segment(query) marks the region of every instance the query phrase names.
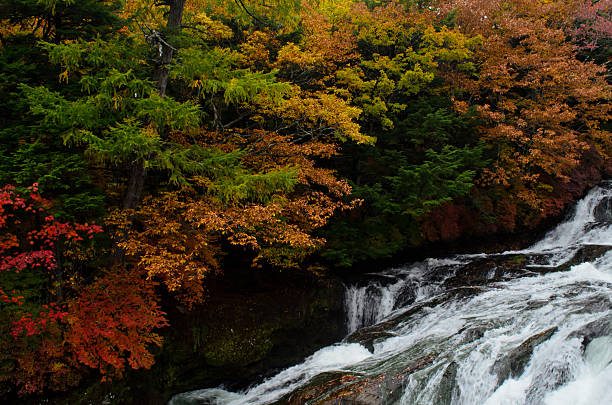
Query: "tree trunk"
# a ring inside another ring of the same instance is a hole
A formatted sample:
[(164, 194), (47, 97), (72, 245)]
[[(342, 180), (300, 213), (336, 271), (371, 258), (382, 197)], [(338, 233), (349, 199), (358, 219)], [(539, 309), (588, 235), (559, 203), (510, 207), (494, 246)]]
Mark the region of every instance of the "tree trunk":
[(132, 210), (136, 209), (140, 201), (146, 176), (146, 170), (142, 162), (139, 161), (132, 163), (126, 193), (123, 200), (122, 209), (127, 210)]
[[(136, 209), (140, 201), (146, 176), (146, 170), (143, 165), (143, 162), (134, 162), (130, 169), (130, 176), (122, 208), (131, 210)], [(165, 43), (160, 43), (162, 56), (160, 64), (153, 74), (153, 78), (156, 82), (159, 94), (163, 97), (166, 92), (168, 76), (169, 71), (167, 67), (171, 62), (173, 54), (173, 49)], [(170, 9), (168, 13), (166, 28), (166, 32), (176, 32), (180, 31), (184, 9), (185, 0), (169, 0)]]
[(120, 245), (121, 243), (126, 241), (128, 237), (128, 232), (131, 227), (134, 216), (134, 211), (137, 207), (140, 201), (146, 177), (146, 170), (142, 161), (136, 161), (131, 164), (127, 188), (122, 204), (122, 209), (127, 212), (127, 228), (122, 231), (120, 235), (117, 236), (117, 241), (113, 248), (111, 255), (111, 263), (117, 265), (125, 266), (125, 251)]
[[(122, 205), (122, 210), (134, 210), (139, 206), (146, 177), (146, 169), (143, 161), (136, 161), (131, 164), (127, 188)], [(153, 75), (159, 94), (163, 97), (166, 92), (168, 76), (169, 73), (168, 68), (173, 56), (173, 49), (166, 43), (160, 43), (161, 51), (161, 60)], [(185, 3), (185, 0), (167, 0), (170, 7), (167, 19), (166, 32), (174, 33), (180, 31)], [(112, 261), (117, 264), (125, 264), (125, 251), (117, 245), (112, 254)], [(133, 218), (133, 212), (130, 212), (128, 218), (130, 225)], [(120, 238), (119, 242), (127, 240), (127, 233)]]
[[(173, 49), (165, 43), (161, 43), (161, 62), (154, 74), (154, 80), (156, 81), (158, 90), (161, 96), (165, 96), (168, 77), (168, 68), (173, 56)], [(171, 33), (176, 33), (180, 31), (184, 9), (185, 0), (169, 0), (170, 9), (167, 17), (166, 32)]]

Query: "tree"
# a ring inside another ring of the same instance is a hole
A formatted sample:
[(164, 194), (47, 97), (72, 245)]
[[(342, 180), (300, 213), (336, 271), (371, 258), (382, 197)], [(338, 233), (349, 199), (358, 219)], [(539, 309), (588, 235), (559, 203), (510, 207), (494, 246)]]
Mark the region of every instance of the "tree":
[(387, 257), (422, 241), (418, 225), (421, 218), (433, 208), (467, 193), (473, 185), (477, 170), (486, 164), (482, 146), (477, 143), (474, 134), (475, 114), (456, 114), (451, 109), (449, 87), (441, 78), (453, 74), (470, 74), (474, 72), (473, 55), (480, 42), (480, 37), (469, 37), (444, 25), (437, 25), (422, 12), (392, 2), (370, 8), (362, 3), (343, 3), (327, 9), (311, 6), (304, 20), (307, 28), (306, 35), (299, 44), (289, 44), (278, 51), (279, 74), (304, 80), (311, 91), (327, 91), (361, 113), (355, 118), (362, 130), (362, 147), (347, 142), (343, 146), (344, 152), (335, 161), (341, 174), (351, 179), (354, 190), (353, 196), (364, 201), (358, 210), (334, 222), (323, 233), (328, 241), (323, 255), (336, 264), (347, 266), (359, 261)]
[(48, 63), (48, 55), (36, 45), (41, 40), (57, 43), (81, 38), (90, 40), (98, 36), (105, 38), (115, 29), (119, 29), (120, 21), (114, 13), (117, 8), (115, 3), (100, 1), (61, 2), (21, 0), (9, 0), (0, 4), (0, 108), (4, 112), (0, 118), (0, 141), (3, 146), (0, 152), (0, 184), (13, 184), (24, 187), (36, 182), (48, 197), (55, 200), (54, 214), (64, 219), (86, 221), (103, 216), (104, 197), (95, 178), (105, 177), (103, 173), (91, 170), (83, 159), (79, 150), (63, 145), (60, 132), (52, 125), (48, 125), (30, 114), (26, 98), (19, 86), (24, 83), (30, 86), (46, 85), (49, 89), (70, 93), (75, 87), (58, 83), (57, 76), (60, 72)]
[(50, 204), (39, 195), (36, 184), (23, 192), (10, 185), (0, 189), (0, 293), (2, 312), (0, 327), (3, 331), (0, 354), (6, 366), (0, 376), (1, 381), (14, 381), (24, 393), (42, 390), (49, 376), (57, 376), (58, 389), (70, 384), (77, 379), (62, 367), (56, 369), (57, 374), (52, 371), (53, 363), (64, 355), (61, 345), (61, 321), (66, 314), (64, 303), (70, 290), (79, 284), (82, 275), (76, 272), (76, 260), (80, 257), (87, 257), (87, 251), (81, 248), (83, 241), (102, 231), (98, 225), (72, 224), (60, 222), (46, 212)]
[(481, 128), (482, 138), (496, 150), (496, 161), (492, 170), (485, 170), (479, 180), (484, 185), (495, 184), (510, 188), (522, 203), (546, 215), (556, 212), (545, 212), (545, 201), (557, 184), (569, 181), (568, 175), (579, 163), (585, 151), (594, 148), (605, 158), (610, 150), (610, 133), (602, 129), (602, 124), (610, 118), (611, 92), (604, 76), (605, 69), (591, 62), (582, 62), (575, 57), (576, 47), (567, 41), (564, 30), (567, 26), (568, 16), (575, 8), (568, 7), (566, 2), (548, 2), (543, 6), (521, 1), (508, 4), (471, 0), (444, 2), (442, 10), (458, 9), (457, 22), (470, 32), (482, 34), (484, 42), (476, 57), (479, 61), (478, 75), (456, 80), (460, 92), (455, 99), (458, 111), (464, 111), (471, 106), (476, 106), (485, 121)]
[[(203, 299), (202, 279), (215, 269), (220, 249), (215, 243), (225, 240), (248, 251), (255, 259), (281, 266), (295, 266), (323, 243), (310, 234), (324, 224), (336, 210), (352, 206), (343, 198), (351, 191), (346, 183), (335, 178), (334, 172), (317, 164), (337, 152), (333, 142), (344, 140), (371, 142), (371, 138), (363, 136), (356, 121), (360, 110), (331, 92), (320, 89), (301, 89), (296, 84), (282, 81), (280, 69), (270, 64), (263, 70), (253, 70), (238, 51), (222, 44), (235, 35), (230, 28), (201, 14), (185, 16), (190, 35), (181, 30), (180, 9), (182, 2), (171, 3), (165, 28), (159, 32), (148, 27), (159, 22), (159, 15), (142, 17), (136, 12), (136, 23), (112, 38), (43, 45), (52, 62), (62, 67), (61, 80), (80, 84), (81, 92), (67, 97), (43, 87), (24, 87), (33, 113), (61, 129), (65, 143), (82, 147), (87, 158), (111, 169), (128, 169), (123, 202), (107, 219), (107, 225), (119, 248), (129, 255), (130, 264), (156, 279), (188, 305)], [(146, 197), (146, 205), (137, 209), (145, 178), (142, 169), (155, 174), (157, 191)], [(142, 28), (148, 41), (157, 44), (158, 56), (133, 32)], [(181, 247), (187, 234), (193, 242)], [(156, 67), (152, 70), (144, 60), (151, 60)], [(132, 229), (131, 222), (136, 217), (138, 229)]]
[(154, 362), (154, 357), (149, 351), (150, 346), (161, 346), (162, 338), (154, 330), (168, 325), (164, 312), (160, 309), (154, 289), (154, 284), (148, 281), (137, 272), (118, 269), (104, 274), (82, 290), (67, 306), (68, 313), (64, 319), (67, 328), (65, 339), (69, 351), (77, 362), (93, 369), (98, 369), (103, 376), (103, 381), (108, 377), (120, 377), (126, 366), (133, 369), (150, 368)]
[(3, 364), (0, 382), (9, 382), (19, 387), (21, 393), (38, 393), (48, 389), (63, 390), (76, 384), (87, 371), (87, 367), (98, 369), (103, 375), (120, 376), (127, 364), (132, 368), (149, 368), (154, 361), (148, 347), (161, 344), (161, 338), (153, 330), (167, 325), (165, 315), (159, 308), (152, 284), (135, 271), (127, 272), (120, 268), (102, 272), (91, 282), (87, 262), (91, 262), (95, 253), (94, 236), (102, 232), (102, 228), (95, 224), (62, 223), (47, 212), (51, 204), (39, 195), (35, 184), (24, 193), (12, 186), (5, 186), (0, 191), (0, 306), (2, 310), (0, 328), (3, 332), (0, 342), (0, 354)]

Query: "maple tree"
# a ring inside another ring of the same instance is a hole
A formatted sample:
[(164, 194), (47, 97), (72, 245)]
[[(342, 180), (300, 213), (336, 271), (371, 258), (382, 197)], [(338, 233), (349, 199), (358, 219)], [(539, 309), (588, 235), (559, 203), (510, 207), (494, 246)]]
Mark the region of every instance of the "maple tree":
[(584, 152), (594, 146), (605, 157), (610, 149), (610, 133), (601, 128), (609, 117), (612, 105), (610, 89), (603, 75), (605, 69), (591, 62), (580, 62), (575, 55), (575, 46), (566, 40), (561, 17), (568, 12), (564, 2), (549, 2), (539, 5), (518, 1), (508, 8), (500, 2), (458, 1), (444, 3), (446, 9), (458, 8), (457, 21), (467, 29), (483, 36), (484, 42), (478, 56), (480, 60), (478, 76), (458, 80), (463, 96), (454, 98), (458, 111), (464, 111), (471, 105), (476, 106), (486, 122), (482, 127), (484, 139), (498, 149), (495, 167), (483, 171), (479, 181), (485, 184), (498, 184), (512, 188), (520, 200), (538, 210), (545, 210), (546, 192), (551, 190), (557, 182), (567, 181), (569, 172), (578, 165)]
[(86, 274), (79, 264), (92, 259), (91, 241), (103, 231), (99, 225), (59, 222), (48, 211), (51, 206), (50, 202), (41, 197), (35, 184), (23, 192), (9, 185), (0, 189), (0, 296), (3, 313), (0, 323), (5, 334), (1, 342), (1, 358), (13, 365), (2, 373), (0, 381), (14, 381), (23, 393), (39, 392), (47, 388), (61, 390), (77, 383), (84, 372), (83, 366), (99, 369), (103, 375), (119, 376), (128, 363), (131, 368), (149, 368), (153, 362), (148, 346), (161, 344), (161, 338), (151, 330), (167, 325), (165, 315), (158, 307), (152, 284), (138, 273), (118, 269), (104, 272), (91, 283), (87, 283)]
[(103, 375), (120, 376), (127, 364), (131, 369), (150, 368), (154, 362), (153, 356), (149, 351), (151, 345), (161, 346), (162, 338), (154, 330), (167, 325), (165, 313), (161, 311), (153, 289), (154, 285), (146, 280), (138, 272), (119, 269), (107, 272), (86, 287), (73, 299), (67, 305), (67, 313), (64, 317), (67, 329), (65, 340), (70, 352), (78, 362), (91, 368), (98, 369)]
[[(62, 357), (60, 324), (66, 314), (64, 303), (66, 291), (76, 281), (70, 267), (65, 264), (70, 255), (65, 255), (61, 245), (76, 248), (84, 238), (88, 239), (102, 230), (99, 226), (62, 223), (47, 213), (49, 202), (40, 197), (35, 183), (24, 193), (9, 185), (0, 190), (0, 254), (1, 258), (0, 291), (3, 313), (1, 322), (3, 331), (2, 348), (2, 358), (16, 365), (2, 374), (1, 380), (15, 380), (23, 392), (37, 392), (45, 386), (44, 382), (48, 375), (53, 375), (52, 362)], [(65, 371), (58, 367), (58, 375)], [(21, 371), (12, 375), (17, 368)], [(66, 384), (57, 384), (60, 388)]]
[(586, 0), (571, 14), (578, 26), (569, 28), (576, 42), (577, 41), (580, 49), (586, 49), (592, 51), (602, 48), (609, 45), (612, 34), (612, 3), (608, 0), (591, 1)]
[[(37, 193), (38, 189), (36, 184), (28, 188), (28, 194), (24, 195), (13, 186), (7, 185), (0, 190), (0, 228), (2, 235), (0, 249), (0, 271), (4, 273), (11, 272), (18, 274), (25, 271), (39, 270), (55, 284), (51, 295), (63, 301), (65, 281), (73, 282), (72, 275), (65, 274), (64, 264), (69, 260), (85, 253), (78, 250), (78, 244), (85, 239), (91, 239), (97, 233), (102, 232), (102, 228), (95, 224), (72, 224), (58, 221), (46, 211), (50, 204)], [(31, 225), (32, 220), (40, 226)], [(28, 226), (34, 228), (26, 232)], [(14, 299), (7, 301), (22, 302)], [(7, 296), (4, 292), (5, 302)], [(59, 256), (60, 251), (64, 256)]]

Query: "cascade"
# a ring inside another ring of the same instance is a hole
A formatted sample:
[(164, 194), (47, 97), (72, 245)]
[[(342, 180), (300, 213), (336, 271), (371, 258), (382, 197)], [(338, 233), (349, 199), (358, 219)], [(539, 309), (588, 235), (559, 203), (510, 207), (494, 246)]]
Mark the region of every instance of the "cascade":
[(348, 336), (341, 342), (321, 349), (303, 361), (241, 392), (230, 392), (221, 388), (198, 390), (176, 395), (168, 405), (207, 404), (337, 404), (510, 405), (612, 404), (612, 307), (612, 183), (604, 182), (580, 201), (570, 215), (541, 240), (527, 249), (494, 254), (458, 255), (443, 259), (431, 259), (367, 276), (365, 281), (346, 287), (345, 299)]

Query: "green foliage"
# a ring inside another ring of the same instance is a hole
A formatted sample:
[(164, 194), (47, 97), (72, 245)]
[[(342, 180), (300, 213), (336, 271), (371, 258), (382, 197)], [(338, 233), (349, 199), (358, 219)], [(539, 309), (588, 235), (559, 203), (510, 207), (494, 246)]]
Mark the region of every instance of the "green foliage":
[[(56, 201), (53, 210), (55, 214), (67, 219), (77, 218), (84, 219), (102, 216), (105, 199), (98, 187), (94, 184), (92, 174), (78, 149), (64, 147), (61, 137), (61, 130), (36, 118), (29, 114), (29, 106), (21, 85), (37, 86), (44, 83), (50, 90), (69, 92), (74, 88), (59, 83), (57, 79), (58, 71), (49, 65), (47, 53), (36, 46), (39, 37), (49, 40), (84, 38), (107, 35), (120, 20), (112, 13), (117, 7), (108, 2), (86, 0), (70, 4), (62, 2), (55, 5), (54, 15), (41, 3), (34, 1), (17, 1), (9, 0), (0, 4), (0, 20), (23, 27), (23, 30), (1, 36), (0, 61), (0, 109), (4, 112), (0, 116), (0, 141), (3, 146), (0, 150), (0, 182), (26, 186), (37, 182), (45, 193)], [(37, 24), (31, 24), (32, 19), (36, 19)]]
[[(207, 172), (212, 156), (223, 157), (208, 153), (196, 145), (184, 146), (170, 141), (170, 135), (176, 131), (188, 132), (196, 130), (202, 122), (203, 111), (197, 100), (180, 100), (170, 97), (161, 97), (150, 79), (154, 74), (141, 63), (147, 49), (121, 38), (106, 41), (96, 37), (94, 41), (80, 41), (61, 44), (41, 43), (42, 48), (49, 53), (50, 60), (64, 69), (59, 78), (66, 82), (77, 81), (81, 92), (64, 96), (45, 87), (22, 86), (32, 113), (42, 117), (45, 123), (63, 129), (63, 139), (65, 144), (84, 148), (85, 155), (94, 162), (112, 167), (119, 167), (129, 162), (141, 162), (145, 169), (159, 170), (167, 173), (172, 184), (186, 185), (190, 176)], [(237, 54), (220, 48), (209, 50), (192, 47), (179, 50), (178, 61), (171, 70), (172, 78), (200, 91), (202, 95), (221, 96), (221, 102), (228, 105), (244, 103), (256, 97), (266, 97), (276, 101), (289, 90), (291, 86), (274, 81), (275, 72), (254, 72), (237, 67)], [(288, 187), (294, 170), (254, 176), (238, 171), (235, 177), (211, 188), (212, 192), (223, 196), (223, 200), (241, 200), (266, 187)]]
[(0, 4), (0, 20), (21, 27), (24, 33), (28, 33), (39, 36), (45, 40), (52, 40), (57, 43), (61, 40), (73, 40), (79, 38), (90, 39), (98, 35), (105, 36), (117, 29), (121, 21), (116, 14), (122, 2), (116, 0), (107, 1), (101, 0), (4, 0)]
[(365, 21), (361, 30), (359, 46), (361, 57), (358, 65), (338, 70), (335, 74), (339, 84), (347, 88), (353, 95), (353, 102), (363, 110), (362, 121), (368, 121), (371, 126), (376, 121), (384, 131), (393, 129), (395, 119), (406, 106), (406, 100), (411, 96), (436, 86), (433, 82), (439, 70), (452, 69), (467, 73), (473, 73), (475, 69), (472, 59), (474, 49), (482, 40), (478, 37), (471, 38), (444, 26), (436, 28), (432, 26), (409, 26), (404, 22), (386, 27), (375, 24), (367, 25)]
[(409, 215), (416, 219), (428, 213), (431, 208), (451, 201), (455, 197), (465, 195), (473, 185), (475, 170), (465, 169), (472, 167), (478, 167), (482, 154), (482, 147), (470, 147), (458, 148), (446, 144), (439, 153), (430, 148), (425, 153), (424, 161), (419, 164), (408, 165), (404, 156), (398, 156), (398, 166), (396, 175), (384, 178), (388, 183), (388, 195), (380, 195), (379, 200), (374, 203), (374, 207), (384, 214), (399, 215)]
[(173, 78), (183, 80), (191, 87), (198, 89), (205, 95), (211, 95), (220, 94), (226, 104), (235, 104), (248, 102), (261, 94), (277, 102), (282, 96), (288, 94), (291, 87), (285, 83), (278, 83), (275, 79), (276, 71), (266, 72), (252, 72), (247, 69), (238, 68), (240, 55), (236, 53), (219, 47), (210, 50), (191, 48), (182, 50), (180, 54), (180, 62), (173, 67), (171, 74)]
[(423, 242), (419, 228), (419, 221), (434, 208), (468, 193), (473, 186), (476, 172), (487, 165), (484, 145), (477, 142), (475, 127), (478, 122), (473, 114), (459, 115), (452, 111), (448, 101), (438, 96), (422, 94), (418, 100), (414, 100), (397, 116), (394, 130), (378, 137), (378, 142), (375, 148), (356, 147), (346, 154), (354, 159), (348, 164), (343, 161), (345, 173), (353, 180), (355, 197), (363, 199), (364, 203), (357, 217), (350, 216), (338, 219), (324, 233), (329, 243), (322, 256), (340, 266), (349, 266), (361, 261), (389, 257), (412, 246), (417, 246)]
[(92, 183), (92, 177), (88, 172), (88, 166), (77, 151), (69, 151), (56, 150), (62, 147), (54, 144), (56, 151), (52, 149), (41, 140), (31, 143), (27, 143), (19, 146), (16, 152), (4, 154), (0, 153), (0, 182), (5, 183), (11, 182), (23, 186), (34, 183), (38, 183), (40, 188), (47, 191), (56, 198), (57, 203), (53, 208), (53, 212), (60, 217), (68, 219), (100, 217), (103, 213), (105, 198), (101, 191)]
[(138, 58), (124, 42), (102, 41), (98, 38), (92, 42), (77, 42), (59, 45), (43, 43), (43, 48), (49, 51), (51, 60), (61, 65), (65, 70), (62, 77), (68, 81), (72, 72), (77, 70), (86, 72), (77, 77), (82, 89), (76, 97), (65, 97), (44, 87), (22, 87), (30, 105), (32, 113), (43, 117), (44, 122), (64, 129), (63, 139), (66, 144), (84, 147), (85, 154), (94, 161), (114, 167), (133, 161), (142, 162), (144, 167), (166, 171), (172, 183), (185, 184), (187, 175), (199, 172), (200, 165), (196, 164), (201, 153), (197, 148), (186, 148), (166, 140), (168, 131), (187, 130), (195, 128), (200, 124), (200, 113), (198, 107), (190, 101), (180, 102), (168, 97), (160, 97), (156, 91), (153, 82), (142, 76)]
[(209, 188), (209, 192), (218, 197), (225, 203), (234, 203), (246, 201), (261, 203), (265, 203), (269, 202), (273, 195), (280, 193), (287, 193), (292, 191), (298, 181), (297, 179), (298, 169), (290, 166), (289, 168), (262, 173), (250, 173), (245, 170), (236, 170), (232, 175), (218, 180)]

